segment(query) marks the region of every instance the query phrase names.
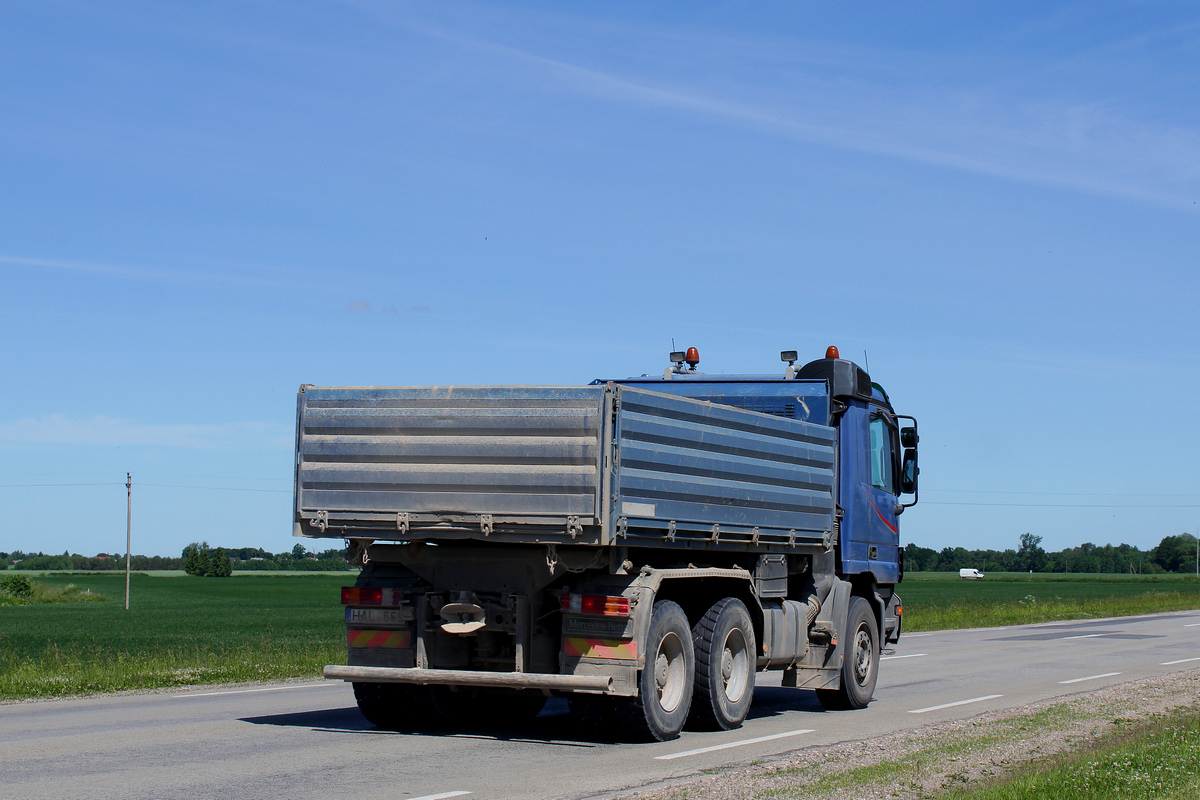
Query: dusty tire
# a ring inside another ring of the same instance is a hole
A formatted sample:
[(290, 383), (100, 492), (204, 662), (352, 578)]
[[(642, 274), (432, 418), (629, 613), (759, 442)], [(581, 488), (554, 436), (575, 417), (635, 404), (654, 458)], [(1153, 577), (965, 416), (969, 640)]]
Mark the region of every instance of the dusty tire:
[(710, 608), (692, 629), (695, 658), (695, 684), (689, 724), (695, 728), (710, 730), (731, 730), (740, 727), (749, 712), (754, 691), (757, 653), (753, 623), (745, 605), (737, 598), (724, 598)]
[(691, 629), (683, 610), (673, 601), (661, 600), (655, 603), (646, 642), (645, 665), (639, 674), (638, 683), (639, 693), (637, 697), (612, 698), (613, 722), (620, 737), (641, 741), (666, 741), (677, 737), (688, 718), (694, 687), (695, 660)]
[(356, 702), (363, 716), (376, 727), (388, 730), (410, 730), (428, 727), (436, 721), (436, 714), (432, 706), (426, 687), (387, 683), (364, 683), (354, 682), (353, 687)]
[(850, 599), (845, 636), (844, 657), (841, 672), (841, 686), (837, 689), (817, 689), (818, 699), (826, 709), (835, 710), (861, 709), (867, 706), (873, 696), (878, 673), (880, 646), (878, 625), (870, 603), (864, 598), (855, 596)]

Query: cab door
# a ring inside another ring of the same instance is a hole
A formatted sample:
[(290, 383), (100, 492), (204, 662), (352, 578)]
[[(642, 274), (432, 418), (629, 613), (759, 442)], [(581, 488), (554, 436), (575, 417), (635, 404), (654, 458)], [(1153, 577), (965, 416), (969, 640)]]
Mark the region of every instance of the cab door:
[(899, 533), (896, 513), (899, 493), (899, 440), (897, 424), (893, 415), (883, 407), (872, 406), (869, 414), (868, 435), (869, 478), (864, 487), (868, 501), (868, 558), (870, 569), (880, 583), (894, 583), (899, 581)]

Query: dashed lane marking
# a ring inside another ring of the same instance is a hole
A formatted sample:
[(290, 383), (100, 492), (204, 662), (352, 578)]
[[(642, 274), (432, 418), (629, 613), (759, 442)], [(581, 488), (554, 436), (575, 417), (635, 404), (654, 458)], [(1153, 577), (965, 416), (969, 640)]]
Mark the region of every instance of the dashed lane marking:
[(1187, 658), (1173, 661), (1161, 662), (1161, 665), (1165, 666), (1197, 661), (1200, 661), (1200, 657), (1195, 657), (1191, 658)]
[(890, 656), (882, 656), (879, 660), (888, 660), (908, 658), (923, 657), (927, 655), (923, 653), (919, 653), (915, 654), (894, 655)]
[(1116, 676), (1123, 674), (1119, 672), (1111, 672), (1102, 674), (1094, 675), (1067, 680), (1059, 681), (1058, 684), (1072, 684), (1085, 681)]
[(327, 688), (340, 685), (339, 683), (325, 683), (321, 684), (306, 684), (302, 685), (273, 687), (239, 690), (234, 690), (200, 693), (182, 694), (172, 695), (175, 699), (184, 698), (203, 697), (223, 695), (277, 691), (312, 688)]
[(408, 798), (405, 800), (446, 800), (450, 798), (458, 797), (472, 794), (468, 791), (452, 791), (441, 793), (421, 796), (419, 797)]
[(939, 710), (999, 698), (1004, 696), (1000, 694), (990, 695), (963, 700), (909, 711), (908, 713), (912, 713), (916, 714)]
[(1093, 633), (1095, 634), (1078, 635), (1072, 636), (1062, 637), (1063, 640), (1078, 639), (1094, 638), (1104, 636), (1108, 633)]
[(653, 757), (657, 760), (669, 760), (712, 752), (730, 748), (754, 744), (814, 732), (814, 729), (801, 729), (781, 733), (701, 748)]

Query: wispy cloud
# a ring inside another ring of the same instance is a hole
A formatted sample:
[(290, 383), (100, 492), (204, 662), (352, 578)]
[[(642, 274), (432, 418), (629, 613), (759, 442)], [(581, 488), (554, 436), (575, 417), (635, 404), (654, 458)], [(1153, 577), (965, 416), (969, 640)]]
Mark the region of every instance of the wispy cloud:
[(304, 270), (281, 269), (262, 265), (235, 264), (223, 269), (115, 264), (104, 262), (35, 258), (0, 253), (0, 266), (42, 272), (72, 273), (140, 282), (187, 285), (249, 287), (296, 287), (298, 279), (314, 278), (314, 274)]
[[(381, 305), (378, 310), (381, 313), (392, 315), (403, 314), (427, 314), (432, 312), (432, 307), (427, 305), (414, 305), (403, 308), (398, 308), (395, 304)], [(370, 313), (374, 308), (372, 304), (365, 300), (356, 300), (347, 303), (345, 309), (353, 313)]]
[(151, 424), (100, 416), (84, 419), (72, 418), (62, 415), (51, 415), (0, 423), (0, 446), (39, 445), (161, 447), (215, 449), (255, 449), (288, 446), (291, 440), (289, 431), (276, 424), (255, 422), (214, 424)]
[[(1100, 92), (1078, 79), (1065, 78), (1044, 87), (1036, 81), (1040, 73), (1054, 74), (1056, 63), (1027, 63), (1011, 55), (1009, 62), (970, 61), (967, 56), (885, 51), (846, 45), (840, 58), (837, 44), (799, 40), (734, 41), (698, 34), (692, 38), (645, 29), (627, 32), (629, 37), (644, 39), (638, 53), (662, 53), (660, 61), (615, 57), (598, 68), (599, 58), (582, 54), (550, 57), (554, 44), (514, 45), (447, 27), (407, 20), (404, 26), (487, 59), (504, 60), (534, 74), (527, 84), (518, 74), (509, 78), (542, 91), (586, 95), (607, 102), (684, 113), (800, 142), (908, 160), (949, 169), (1082, 192), (1104, 194), (1191, 211), (1200, 210), (1200, 131), (1188, 121), (1137, 110), (1141, 98)], [(1063, 72), (1089, 74), (1079, 62), (1095, 56), (1088, 53), (1062, 57)], [(692, 69), (679, 71), (677, 63), (692, 63)], [(698, 52), (709, 57), (697, 63)]]

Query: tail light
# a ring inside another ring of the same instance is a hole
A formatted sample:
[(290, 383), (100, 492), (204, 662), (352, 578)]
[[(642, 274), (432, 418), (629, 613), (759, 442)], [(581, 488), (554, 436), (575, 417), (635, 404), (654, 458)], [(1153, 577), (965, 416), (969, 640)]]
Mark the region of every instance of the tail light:
[(378, 587), (341, 587), (341, 604), (358, 606), (367, 605), (383, 605), (383, 589)]
[(564, 593), (561, 597), (561, 610), (565, 613), (583, 614), (622, 617), (628, 617), (630, 613), (630, 603), (628, 598), (621, 596), (585, 595)]

